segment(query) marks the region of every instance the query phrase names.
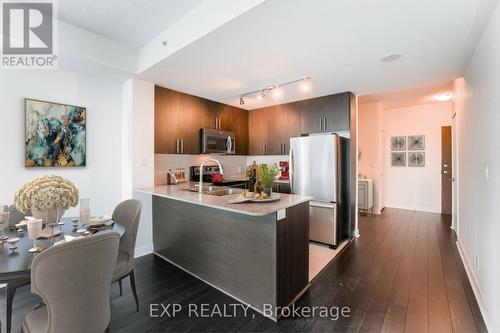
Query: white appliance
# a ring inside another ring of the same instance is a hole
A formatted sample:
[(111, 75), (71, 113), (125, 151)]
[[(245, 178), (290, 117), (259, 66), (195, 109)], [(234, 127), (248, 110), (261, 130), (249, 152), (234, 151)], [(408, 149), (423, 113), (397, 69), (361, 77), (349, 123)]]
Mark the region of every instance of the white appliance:
[(315, 198), (310, 202), (310, 240), (336, 247), (342, 239), (349, 237), (350, 224), (349, 203), (349, 176), (350, 172), (349, 165), (349, 148), (350, 140), (335, 134), (323, 134), (292, 138), (290, 142), (290, 185), (292, 194), (311, 196)]
[(358, 209), (361, 211), (372, 212), (373, 206), (373, 179), (358, 179)]

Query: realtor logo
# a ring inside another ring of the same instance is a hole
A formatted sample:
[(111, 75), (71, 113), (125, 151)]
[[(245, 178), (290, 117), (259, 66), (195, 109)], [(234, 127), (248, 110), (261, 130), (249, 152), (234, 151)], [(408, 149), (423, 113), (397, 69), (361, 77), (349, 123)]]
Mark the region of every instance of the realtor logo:
[(56, 22), (55, 17), (54, 2), (49, 0), (45, 1), (35, 1), (30, 2), (2, 1), (2, 53), (1, 68), (52, 68), (56, 67), (57, 57), (55, 54), (55, 26)]

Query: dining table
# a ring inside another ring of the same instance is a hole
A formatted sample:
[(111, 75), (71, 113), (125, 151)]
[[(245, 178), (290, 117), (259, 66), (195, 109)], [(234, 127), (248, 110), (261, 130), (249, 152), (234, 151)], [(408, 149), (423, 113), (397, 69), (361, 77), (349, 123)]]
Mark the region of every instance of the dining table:
[[(12, 315), (12, 305), (16, 289), (31, 283), (31, 269), (33, 260), (38, 253), (30, 253), (29, 249), (33, 247), (33, 240), (29, 238), (25, 227), (23, 232), (19, 232), (17, 228), (14, 228), (4, 231), (5, 236), (9, 237), (9, 239), (17, 237), (21, 239), (17, 242), (17, 249), (13, 250), (10, 249), (11, 245), (6, 242), (0, 245), (0, 284), (6, 284), (6, 332), (10, 333), (11, 329)], [(100, 232), (113, 231), (118, 233), (122, 238), (126, 231), (126, 227), (118, 222), (112, 221), (107, 221), (105, 225), (100, 228), (95, 228), (80, 223), (76, 224), (75, 218), (61, 218), (61, 223), (56, 228), (61, 230), (60, 235), (47, 239), (37, 239), (37, 247), (45, 249), (51, 246), (56, 242), (65, 239), (63, 235), (70, 235), (76, 237), (83, 236), (76, 230), (87, 229), (90, 231), (85, 237)]]

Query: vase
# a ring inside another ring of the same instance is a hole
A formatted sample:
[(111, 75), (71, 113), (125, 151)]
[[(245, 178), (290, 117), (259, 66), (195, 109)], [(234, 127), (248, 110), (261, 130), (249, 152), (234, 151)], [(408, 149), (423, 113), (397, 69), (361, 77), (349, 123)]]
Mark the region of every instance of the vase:
[(263, 188), (262, 191), (263, 193), (267, 193), (265, 194), (270, 198), (272, 195), (272, 187), (268, 188)]
[(45, 210), (41, 211), (33, 210), (32, 211), (33, 216), (37, 219), (41, 219), (45, 222), (42, 223), (49, 225), (58, 223), (61, 218), (64, 214), (65, 213), (65, 209), (59, 208), (53, 208)]

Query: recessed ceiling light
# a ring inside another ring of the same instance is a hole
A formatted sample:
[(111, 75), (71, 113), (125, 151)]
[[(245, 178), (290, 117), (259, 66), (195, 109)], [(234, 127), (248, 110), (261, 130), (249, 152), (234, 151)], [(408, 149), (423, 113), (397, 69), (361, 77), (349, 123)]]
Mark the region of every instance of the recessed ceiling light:
[(443, 102), (451, 100), (452, 96), (452, 94), (450, 93), (445, 93), (443, 94), (438, 95), (434, 98), (438, 101)]
[(383, 62), (393, 62), (398, 60), (402, 58), (402, 55), (400, 54), (391, 54), (379, 59)]

